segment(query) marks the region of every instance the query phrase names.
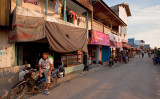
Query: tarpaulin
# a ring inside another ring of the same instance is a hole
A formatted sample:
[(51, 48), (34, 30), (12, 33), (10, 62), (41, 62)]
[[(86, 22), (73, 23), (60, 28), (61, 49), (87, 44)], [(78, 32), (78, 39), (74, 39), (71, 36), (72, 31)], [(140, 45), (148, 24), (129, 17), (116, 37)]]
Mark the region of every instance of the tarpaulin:
[(44, 30), (44, 18), (42, 17), (35, 17), (16, 15), (14, 19), (14, 21), (12, 25), (13, 29), (10, 33), (8, 39), (9, 39), (9, 43), (20, 42), (34, 41), (37, 40), (41, 39), (45, 37)]
[(45, 33), (50, 45), (54, 51), (65, 53), (67, 52), (71, 52), (79, 50), (86, 52), (88, 52), (87, 45), (88, 42), (87, 37), (87, 29), (79, 28), (68, 26), (61, 24), (56, 23), (54, 22), (50, 22), (46, 21), (45, 24)]

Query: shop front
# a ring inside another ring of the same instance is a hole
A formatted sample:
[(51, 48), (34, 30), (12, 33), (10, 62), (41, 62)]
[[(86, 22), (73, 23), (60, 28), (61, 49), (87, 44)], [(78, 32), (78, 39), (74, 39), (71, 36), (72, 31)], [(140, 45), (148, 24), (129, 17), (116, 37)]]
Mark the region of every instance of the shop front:
[(119, 53), (120, 55), (120, 53), (122, 49), (122, 41), (121, 37), (116, 35), (112, 33), (109, 33), (110, 42), (111, 52), (111, 57), (115, 58)]
[(90, 37), (88, 49), (89, 49), (90, 56), (92, 57), (92, 61), (96, 61), (94, 62), (97, 63), (97, 64), (102, 62), (106, 62), (108, 59), (110, 55), (110, 51), (109, 53), (110, 48), (109, 45), (110, 47), (109, 39), (109, 35), (107, 34), (105, 34), (95, 30), (93, 30), (92, 37)]
[[(23, 15), (23, 11), (21, 14), (18, 10), (15, 10), (14, 15), (13, 22), (12, 27), (13, 25), (13, 30), (10, 34), (8, 38), (9, 39), (9, 43), (15, 43), (16, 45), (16, 55), (17, 65), (29, 64), (33, 67), (34, 67), (39, 64), (38, 63), (39, 59), (42, 57), (42, 53), (48, 51), (53, 56), (55, 64), (55, 68), (58, 63), (56, 62), (59, 61), (65, 68), (65, 73), (70, 73), (78, 70), (82, 70), (84, 68), (83, 61), (83, 56), (82, 52), (88, 53), (87, 44), (87, 29), (75, 27), (67, 25), (60, 24), (57, 22), (50, 21), (46, 21), (44, 17), (42, 15), (41, 17), (37, 16), (27, 16)], [(25, 13), (32, 13), (33, 15), (33, 12), (29, 11)]]

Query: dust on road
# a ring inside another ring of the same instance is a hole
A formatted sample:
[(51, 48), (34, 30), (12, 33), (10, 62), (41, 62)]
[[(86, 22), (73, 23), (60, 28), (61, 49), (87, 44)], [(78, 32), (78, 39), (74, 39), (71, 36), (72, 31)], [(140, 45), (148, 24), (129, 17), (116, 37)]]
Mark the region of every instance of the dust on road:
[(30, 99), (46, 99), (44, 98), (51, 99), (160, 99), (160, 66), (154, 66), (152, 62), (152, 59), (147, 57), (147, 54), (143, 59), (137, 56), (128, 63), (130, 64), (126, 64), (120, 63), (122, 64), (117, 64), (113, 67), (108, 69), (107, 67), (103, 67), (98, 71), (89, 73), (80, 77), (73, 79), (68, 82), (62, 84), (54, 89), (50, 91), (50, 95), (46, 95), (43, 93), (30, 97)]

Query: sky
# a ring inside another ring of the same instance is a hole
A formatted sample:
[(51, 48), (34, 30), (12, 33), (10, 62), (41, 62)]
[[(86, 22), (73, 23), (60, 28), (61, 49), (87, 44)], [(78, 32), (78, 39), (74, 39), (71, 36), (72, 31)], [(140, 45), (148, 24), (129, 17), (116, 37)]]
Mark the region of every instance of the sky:
[(156, 45), (156, 47), (160, 47), (160, 0), (102, 0), (105, 1), (108, 6), (111, 6), (122, 3), (127, 3), (129, 4), (132, 16), (128, 18), (128, 37), (130, 38), (134, 38), (134, 36), (136, 40), (144, 40), (146, 44), (150, 44), (153, 49)]

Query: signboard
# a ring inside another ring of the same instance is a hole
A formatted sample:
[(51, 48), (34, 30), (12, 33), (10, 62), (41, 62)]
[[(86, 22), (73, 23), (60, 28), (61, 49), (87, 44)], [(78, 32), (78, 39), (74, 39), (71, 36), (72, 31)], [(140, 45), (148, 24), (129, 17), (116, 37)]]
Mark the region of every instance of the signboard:
[(111, 47), (122, 48), (122, 38), (121, 37), (116, 35), (112, 33), (109, 33), (110, 43), (110, 45)]
[(93, 36), (92, 37), (91, 44), (95, 44), (102, 45), (110, 46), (109, 37), (109, 35), (102, 33), (98, 31), (93, 30)]

